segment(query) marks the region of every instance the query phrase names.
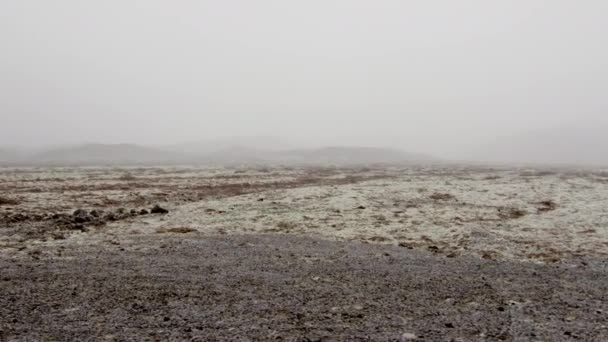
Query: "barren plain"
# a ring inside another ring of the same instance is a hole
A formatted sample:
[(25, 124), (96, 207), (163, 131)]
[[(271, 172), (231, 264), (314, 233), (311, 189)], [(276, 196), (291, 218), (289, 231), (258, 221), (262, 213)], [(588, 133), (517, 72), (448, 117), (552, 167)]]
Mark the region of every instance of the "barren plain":
[(601, 170), (488, 168), (465, 166), (337, 168), (339, 167), (199, 168), (194, 167), (120, 168), (7, 168), (0, 170), (0, 340), (284, 340), (288, 341), (329, 340), (581, 340), (600, 341), (608, 339), (608, 172)]

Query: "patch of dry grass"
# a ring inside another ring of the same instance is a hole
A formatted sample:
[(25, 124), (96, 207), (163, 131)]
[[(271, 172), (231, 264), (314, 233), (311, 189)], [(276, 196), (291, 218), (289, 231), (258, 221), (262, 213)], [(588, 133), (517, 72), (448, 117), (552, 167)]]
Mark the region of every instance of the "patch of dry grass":
[(444, 201), (456, 199), (454, 198), (456, 197), (448, 193), (432, 193), (434, 194), (430, 195), (430, 198), (437, 201), (441, 200)]
[(19, 200), (12, 198), (1, 196), (0, 197), (0, 205), (17, 205), (21, 202)]
[(137, 177), (136, 177), (132, 174), (130, 172), (126, 172), (122, 174), (118, 179), (122, 181), (132, 181), (137, 180)]
[(196, 229), (187, 227), (178, 227), (174, 228), (169, 228), (159, 229), (155, 232), (160, 234), (165, 233), (173, 233), (184, 234), (189, 233), (198, 232)]

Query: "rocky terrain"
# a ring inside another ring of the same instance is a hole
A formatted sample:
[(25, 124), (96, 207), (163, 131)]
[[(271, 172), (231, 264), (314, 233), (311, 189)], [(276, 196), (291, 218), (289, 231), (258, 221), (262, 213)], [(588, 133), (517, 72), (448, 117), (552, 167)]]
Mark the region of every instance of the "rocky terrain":
[(602, 170), (550, 170), (449, 167), (337, 168), (333, 167), (273, 168), (4, 168), (0, 174), (0, 340), (270, 340), (303, 341), (326, 340), (551, 340), (607, 340), (607, 329), (608, 174)]

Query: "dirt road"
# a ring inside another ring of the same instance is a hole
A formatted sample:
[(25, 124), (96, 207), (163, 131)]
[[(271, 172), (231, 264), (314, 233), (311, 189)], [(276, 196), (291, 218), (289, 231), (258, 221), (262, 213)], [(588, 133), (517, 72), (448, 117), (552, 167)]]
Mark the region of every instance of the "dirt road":
[(87, 340), (302, 341), (399, 341), (415, 339), (429, 341), (563, 341), (608, 341), (608, 268), (604, 261), (582, 260), (579, 266), (541, 265), (511, 261), (494, 261), (465, 256), (453, 258), (396, 246), (320, 240), (294, 235), (243, 235), (205, 236), (169, 234), (163, 238), (144, 236), (134, 246), (109, 245), (68, 245), (31, 258), (0, 258), (0, 340)]

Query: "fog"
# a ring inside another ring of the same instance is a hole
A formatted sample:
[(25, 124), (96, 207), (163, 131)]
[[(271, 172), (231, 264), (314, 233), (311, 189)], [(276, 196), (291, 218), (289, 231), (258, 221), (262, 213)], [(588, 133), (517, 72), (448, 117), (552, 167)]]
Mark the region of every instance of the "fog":
[[(559, 141), (565, 131), (572, 151), (576, 155), (578, 138), (585, 138), (580, 148), (606, 150), (608, 140), (593, 140), (588, 134), (600, 135), (608, 114), (608, 48), (606, 44), (608, 1), (527, 0), (498, 2), (483, 0), (444, 1), (332, 0), (284, 1), (162, 1), (154, 0), (58, 1), (7, 0), (0, 2), (0, 146), (44, 146), (87, 142), (159, 145), (220, 140), (233, 137), (266, 137), (298, 146), (350, 145), (394, 148), (451, 159), (489, 158), (484, 147), (500, 144), (505, 156), (528, 150), (530, 145), (504, 147), (528, 134), (543, 139), (543, 133)], [(560, 153), (551, 142), (541, 148), (551, 150), (553, 161), (560, 162)], [(598, 158), (591, 152), (587, 162)], [(579, 127), (569, 133), (571, 124)]]

